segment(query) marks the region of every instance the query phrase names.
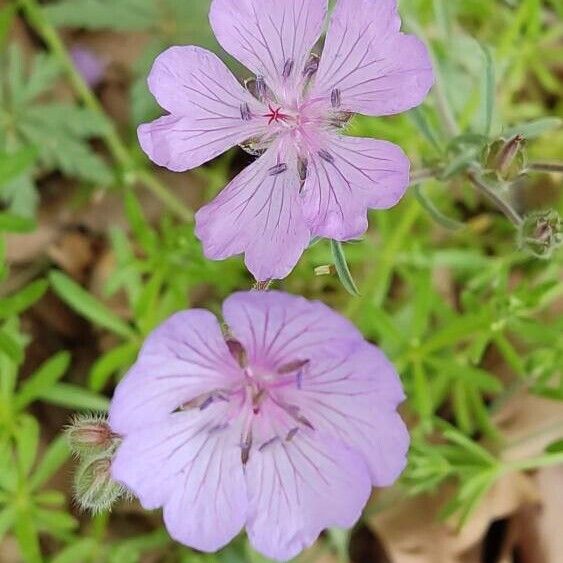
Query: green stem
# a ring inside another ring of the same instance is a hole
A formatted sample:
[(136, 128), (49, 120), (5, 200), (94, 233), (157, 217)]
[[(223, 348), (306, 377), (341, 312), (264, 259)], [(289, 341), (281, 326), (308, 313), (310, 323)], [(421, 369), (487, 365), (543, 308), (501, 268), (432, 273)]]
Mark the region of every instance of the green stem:
[(80, 100), (90, 110), (103, 116), (108, 123), (107, 130), (103, 135), (104, 141), (127, 181), (140, 181), (156, 197), (181, 219), (187, 222), (193, 222), (193, 212), (189, 209), (175, 196), (147, 169), (140, 169), (135, 163), (127, 147), (121, 139), (112, 121), (108, 119), (102, 106), (82, 77), (76, 69), (63, 41), (57, 31), (46, 18), (37, 0), (18, 0), (29, 22), (43, 40), (51, 53), (58, 61)]
[(523, 220), (522, 218), (513, 207), (484, 182), (478, 173), (474, 170), (470, 170), (467, 175), (473, 186), (488, 199), (512, 222), (514, 226), (518, 227), (522, 224)]
[(353, 320), (363, 311), (368, 303), (381, 306), (388, 292), (393, 272), (397, 262), (397, 256), (412, 228), (421, 213), (421, 208), (415, 198), (409, 198), (405, 209), (389, 240), (383, 241), (383, 250), (377, 263), (364, 281), (361, 296), (351, 302), (346, 312), (347, 316)]
[(563, 173), (563, 162), (533, 162), (528, 166), (529, 170), (537, 171), (540, 172)]
[(563, 452), (560, 453), (548, 454), (528, 459), (514, 461), (506, 463), (506, 469), (513, 471), (527, 471), (549, 466), (563, 464)]

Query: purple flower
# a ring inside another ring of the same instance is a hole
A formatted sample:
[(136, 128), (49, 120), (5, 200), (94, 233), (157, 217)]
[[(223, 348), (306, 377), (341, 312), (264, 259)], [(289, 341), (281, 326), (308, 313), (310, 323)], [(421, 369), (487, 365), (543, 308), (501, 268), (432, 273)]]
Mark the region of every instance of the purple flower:
[(112, 465), (113, 478), (131, 490), (148, 510), (163, 507), (166, 527), (174, 539), (205, 552), (220, 549), (245, 527), (253, 547), (267, 556), (282, 560), (290, 559), (313, 542), (326, 527), (350, 527), (357, 521), (373, 487), (391, 485), (404, 468), (409, 436), (396, 408), (405, 396), (393, 367), (378, 348), (366, 342), (352, 324), (320, 303), (274, 291), (236, 293), (224, 302), (223, 315), (229, 330), (224, 334), (213, 313), (196, 309), (175, 314), (148, 338), (135, 365), (118, 386), (110, 408), (110, 427), (124, 437)]
[(212, 203), (202, 208), (196, 216), (196, 230), (208, 258), (221, 259), (244, 252), (247, 266), (257, 279), (282, 278), (289, 274), (313, 236), (320, 236), (342, 241), (358, 237), (367, 230), (367, 209), (389, 208), (399, 202), (409, 183), (409, 162), (400, 148), (388, 142), (339, 135), (352, 113), (383, 116), (402, 112), (420, 104), (433, 84), (433, 73), (426, 48), (417, 38), (401, 33), (396, 0), (340, 0), (334, 10), (321, 59), (310, 52), (323, 31), (328, 0), (212, 0), (210, 22), (221, 45), (257, 75), (245, 90), (216, 55), (195, 46), (169, 48), (157, 58), (148, 80), (151, 91), (168, 115), (139, 128), (140, 145), (154, 162), (177, 172), (197, 167), (239, 143), (261, 157), (235, 178)]

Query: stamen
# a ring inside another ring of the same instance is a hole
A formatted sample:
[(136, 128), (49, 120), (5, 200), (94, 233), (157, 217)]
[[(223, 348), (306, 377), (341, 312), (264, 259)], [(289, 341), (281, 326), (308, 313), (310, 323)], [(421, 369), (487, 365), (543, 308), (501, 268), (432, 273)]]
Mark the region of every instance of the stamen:
[(330, 164), (334, 163), (334, 157), (327, 151), (323, 149), (322, 149), (318, 151), (318, 155), (324, 160), (327, 162), (332, 163)]
[(265, 99), (267, 92), (267, 86), (264, 77), (260, 76), (257, 76), (255, 81), (256, 93), (257, 97), (261, 100)]
[(252, 432), (253, 431), (249, 430), (248, 434), (242, 437), (241, 446), (241, 460), (243, 465), (246, 465), (249, 459), (250, 455), (250, 451), (252, 447)]
[(241, 368), (246, 368), (248, 364), (247, 361), (247, 355), (245, 350), (241, 343), (237, 340), (229, 337), (226, 341), (227, 346), (231, 354), (237, 362)]
[(244, 121), (250, 121), (252, 118), (252, 114), (248, 103), (246, 102), (240, 104), (240, 108), (241, 118)]
[(311, 55), (306, 64), (304, 68), (303, 73), (304, 78), (309, 79), (317, 72), (319, 64), (319, 57), (315, 54), (311, 54)]
[(341, 105), (341, 91), (338, 89), (333, 89), (331, 95), (331, 103), (333, 108), (339, 108)]
[(296, 427), (292, 429), (291, 429), (287, 435), (286, 440), (288, 442), (290, 442), (295, 436), (299, 430), (299, 429), (300, 428)]
[(288, 59), (285, 63), (282, 75), (284, 79), (288, 79), (292, 72), (294, 67), (294, 62), (292, 59)]
[(268, 447), (279, 441), (279, 437), (278, 436), (274, 436), (274, 437), (267, 441), (262, 444), (258, 449), (261, 452)]
[(301, 184), (303, 185), (305, 182), (307, 177), (308, 163), (307, 159), (303, 159), (299, 158), (298, 161), (298, 172)]
[(297, 360), (284, 365), (277, 369), (278, 374), (287, 374), (299, 370), (311, 362), (308, 358), (305, 360)]
[(288, 167), (287, 164), (283, 163), (278, 163), (270, 168), (268, 171), (271, 176), (276, 176), (281, 174), (287, 171)]
[(200, 407), (200, 411), (202, 411), (206, 409), (208, 407), (214, 402), (214, 399), (213, 394), (206, 399), (204, 401), (201, 405)]

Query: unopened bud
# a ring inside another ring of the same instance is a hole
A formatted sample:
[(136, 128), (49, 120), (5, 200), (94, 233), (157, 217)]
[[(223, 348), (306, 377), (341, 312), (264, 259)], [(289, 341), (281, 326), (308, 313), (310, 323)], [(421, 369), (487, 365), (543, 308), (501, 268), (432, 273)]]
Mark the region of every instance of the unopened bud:
[(94, 513), (98, 513), (109, 510), (112, 506), (125, 492), (123, 486), (113, 480), (111, 476), (111, 457), (105, 454), (101, 454), (87, 459), (82, 462), (79, 467), (75, 477), (75, 493), (76, 499), (81, 508), (88, 510)]
[(550, 258), (555, 250), (563, 244), (563, 222), (558, 212), (554, 210), (548, 210), (533, 213), (526, 216), (519, 230), (519, 247), (526, 250), (535, 256), (541, 258)]
[(516, 135), (508, 139), (499, 139), (495, 141), (486, 148), (483, 155), (483, 160), (484, 168), (497, 177), (498, 180), (505, 181), (512, 181), (522, 174), (526, 167), (526, 156), (524, 148), (525, 138), (521, 135)]
[(94, 416), (80, 416), (75, 418), (71, 425), (67, 428), (66, 432), (71, 449), (75, 453), (81, 455), (85, 453), (100, 452), (112, 452), (119, 438), (111, 429), (108, 423), (105, 419)]

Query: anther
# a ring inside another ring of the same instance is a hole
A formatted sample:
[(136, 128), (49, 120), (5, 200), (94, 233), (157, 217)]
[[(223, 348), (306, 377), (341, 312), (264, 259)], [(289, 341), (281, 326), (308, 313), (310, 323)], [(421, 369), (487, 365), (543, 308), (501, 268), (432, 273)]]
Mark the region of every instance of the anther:
[(296, 427), (292, 429), (291, 429), (287, 435), (286, 437), (286, 441), (289, 442), (293, 439), (299, 430), (300, 429)]
[(334, 157), (327, 151), (323, 149), (322, 149), (318, 151), (318, 155), (324, 160), (329, 163), (334, 163)]
[(272, 176), (276, 176), (281, 174), (287, 171), (288, 167), (287, 164), (283, 163), (279, 163), (269, 168), (268, 173)]
[(241, 461), (243, 465), (246, 465), (249, 459), (250, 455), (250, 451), (252, 447), (252, 432), (251, 431), (245, 436), (243, 436), (241, 443)]
[(319, 64), (319, 58), (317, 54), (312, 54), (305, 65), (303, 72), (303, 76), (307, 79), (309, 79), (317, 72)]
[(237, 340), (229, 337), (226, 341), (227, 346), (230, 352), (233, 357), (237, 362), (241, 368), (247, 367), (247, 357), (246, 352), (244, 348), (241, 343)]
[(241, 119), (244, 121), (250, 121), (252, 118), (252, 114), (248, 103), (246, 102), (240, 104), (240, 109)]
[(266, 448), (272, 445), (278, 441), (279, 441), (279, 437), (277, 436), (275, 436), (269, 440), (265, 442), (258, 448), (259, 452), (263, 452)]
[(298, 158), (298, 172), (301, 184), (303, 185), (305, 182), (307, 177), (308, 163), (307, 159)]
[(285, 62), (282, 75), (284, 79), (288, 79), (292, 72), (294, 67), (294, 61), (291, 59), (289, 59)]
[(333, 108), (339, 108), (341, 105), (341, 91), (338, 89), (333, 89), (331, 95), (331, 103)]
[(310, 363), (309, 358), (304, 360), (297, 360), (284, 365), (278, 368), (277, 372), (280, 374), (288, 374), (299, 370)]

